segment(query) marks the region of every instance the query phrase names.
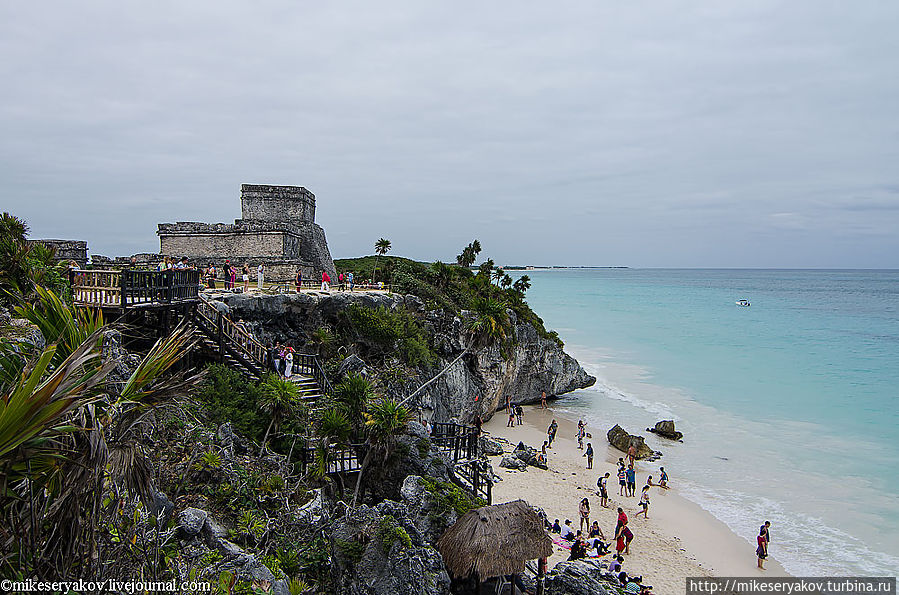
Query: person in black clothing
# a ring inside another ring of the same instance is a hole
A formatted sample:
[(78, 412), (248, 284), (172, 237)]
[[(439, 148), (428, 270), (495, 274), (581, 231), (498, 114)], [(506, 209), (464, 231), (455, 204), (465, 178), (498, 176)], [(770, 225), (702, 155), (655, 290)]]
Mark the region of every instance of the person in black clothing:
[(568, 559), (569, 561), (574, 560), (582, 559), (586, 557), (586, 545), (582, 538), (580, 537), (576, 539), (571, 548), (571, 553)]

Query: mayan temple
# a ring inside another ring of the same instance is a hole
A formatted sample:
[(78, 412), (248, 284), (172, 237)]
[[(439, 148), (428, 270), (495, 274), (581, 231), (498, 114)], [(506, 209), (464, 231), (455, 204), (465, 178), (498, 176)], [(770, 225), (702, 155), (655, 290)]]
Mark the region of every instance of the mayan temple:
[(177, 258), (187, 256), (195, 266), (214, 264), (220, 268), (227, 258), (237, 267), (247, 263), (254, 267), (261, 263), (265, 265), (267, 279), (292, 279), (301, 267), (306, 278), (316, 278), (325, 270), (333, 277), (335, 270), (323, 229), (315, 223), (315, 195), (303, 187), (242, 184), (241, 189), (242, 218), (232, 224), (191, 222), (161, 223), (158, 227), (161, 254)]

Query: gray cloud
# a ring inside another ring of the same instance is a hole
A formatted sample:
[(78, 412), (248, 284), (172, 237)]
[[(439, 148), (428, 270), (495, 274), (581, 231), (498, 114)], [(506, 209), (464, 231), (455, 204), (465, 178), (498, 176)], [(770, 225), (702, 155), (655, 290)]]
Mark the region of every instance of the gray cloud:
[(240, 182), (303, 184), (318, 196), (318, 216), (338, 257), (371, 252), (374, 239), (390, 237), (398, 254), (446, 261), (475, 236), (497, 262), (684, 266), (822, 266), (899, 267), (899, 212), (895, 206), (899, 78), (897, 72), (899, 5), (758, 1), (741, 6), (705, 0), (698, 2), (523, 4), (340, 3), (334, 6), (290, 2), (126, 5), (111, 2), (5, 3), (0, 9), (0, 74), (6, 84), (0, 107), (0, 173), (4, 182), (3, 207), (28, 219), (36, 235), (87, 238), (96, 253), (119, 254), (158, 249), (154, 224), (174, 220), (228, 221), (238, 216)]

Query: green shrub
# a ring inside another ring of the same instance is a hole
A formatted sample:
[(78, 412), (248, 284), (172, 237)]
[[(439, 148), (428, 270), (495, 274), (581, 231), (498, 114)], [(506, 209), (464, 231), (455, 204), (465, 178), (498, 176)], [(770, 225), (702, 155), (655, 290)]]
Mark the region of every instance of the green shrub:
[(459, 487), (451, 482), (442, 481), (435, 478), (426, 477), (422, 479), (427, 491), (432, 494), (433, 500), (437, 509), (433, 515), (440, 517), (443, 513), (453, 510), (459, 517), (472, 509), (487, 505), (482, 499), (472, 497)]
[[(353, 303), (345, 312), (346, 322), (352, 334), (368, 343), (370, 347), (380, 354), (396, 353), (408, 364), (412, 366), (433, 364), (435, 357), (429, 345), (427, 334), (412, 314), (403, 308), (391, 310), (384, 307), (368, 308)], [(353, 337), (349, 337), (347, 342), (353, 342)]]
[(261, 441), (269, 421), (268, 417), (259, 411), (260, 390), (257, 384), (249, 381), (240, 373), (221, 364), (212, 364), (207, 367), (207, 375), (198, 393), (198, 399), (205, 407), (212, 422), (219, 424), (230, 421), (235, 431), (257, 441)]

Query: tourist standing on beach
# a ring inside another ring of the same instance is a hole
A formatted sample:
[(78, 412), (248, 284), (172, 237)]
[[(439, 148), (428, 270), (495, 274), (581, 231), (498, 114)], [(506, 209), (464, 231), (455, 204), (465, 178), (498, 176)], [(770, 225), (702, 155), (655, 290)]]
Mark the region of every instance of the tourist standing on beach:
[(758, 546), (756, 552), (758, 560), (758, 568), (764, 570), (763, 564), (768, 555), (768, 545), (769, 541), (767, 527), (771, 524), (767, 521), (760, 528), (760, 532), (757, 538), (757, 542)]
[(587, 456), (587, 469), (593, 469), (593, 459), (594, 453), (593, 449), (592, 444), (588, 442), (587, 444), (587, 448), (583, 456)]
[(627, 455), (630, 463), (632, 466), (635, 462), (636, 458), (636, 451), (635, 447), (632, 443), (628, 450)]
[(623, 461), (619, 460), (618, 469), (617, 475), (618, 475), (620, 489), (619, 490), (619, 495), (624, 497), (626, 486), (626, 472), (625, 467)]
[(600, 490), (600, 497), (601, 501), (600, 503), (602, 507), (608, 507), (608, 500), (607, 483), (610, 476), (610, 472), (606, 472), (604, 476), (600, 477), (597, 483)]
[(516, 417), (517, 425), (522, 425), (523, 423), (523, 407), (519, 404), (515, 406), (515, 413)]
[(546, 391), (543, 391), (541, 397), (541, 406), (543, 410), (547, 409)]
[(548, 448), (551, 448), (552, 443), (554, 440), (558, 427), (558, 425), (555, 419), (553, 419), (547, 431), (548, 435)]
[(631, 497), (635, 497), (635, 482), (635, 472), (633, 464), (628, 466), (626, 471), (627, 489), (627, 496)]
[(650, 485), (648, 484), (642, 488), (642, 492), (639, 504), (642, 508), (642, 510), (636, 513), (635, 517), (642, 513), (645, 519), (648, 519), (649, 495)]
[(579, 528), (582, 533), (585, 529), (589, 531), (590, 527), (590, 507), (588, 498), (584, 497), (581, 501), (579, 505), (579, 512), (580, 524)]
[(509, 416), (508, 420), (507, 427), (514, 427), (515, 423), (515, 411), (513, 407), (509, 406), (508, 409), (508, 416)]
[(264, 271), (265, 269), (264, 264), (260, 263), (257, 268), (257, 288), (260, 292), (264, 286)]

